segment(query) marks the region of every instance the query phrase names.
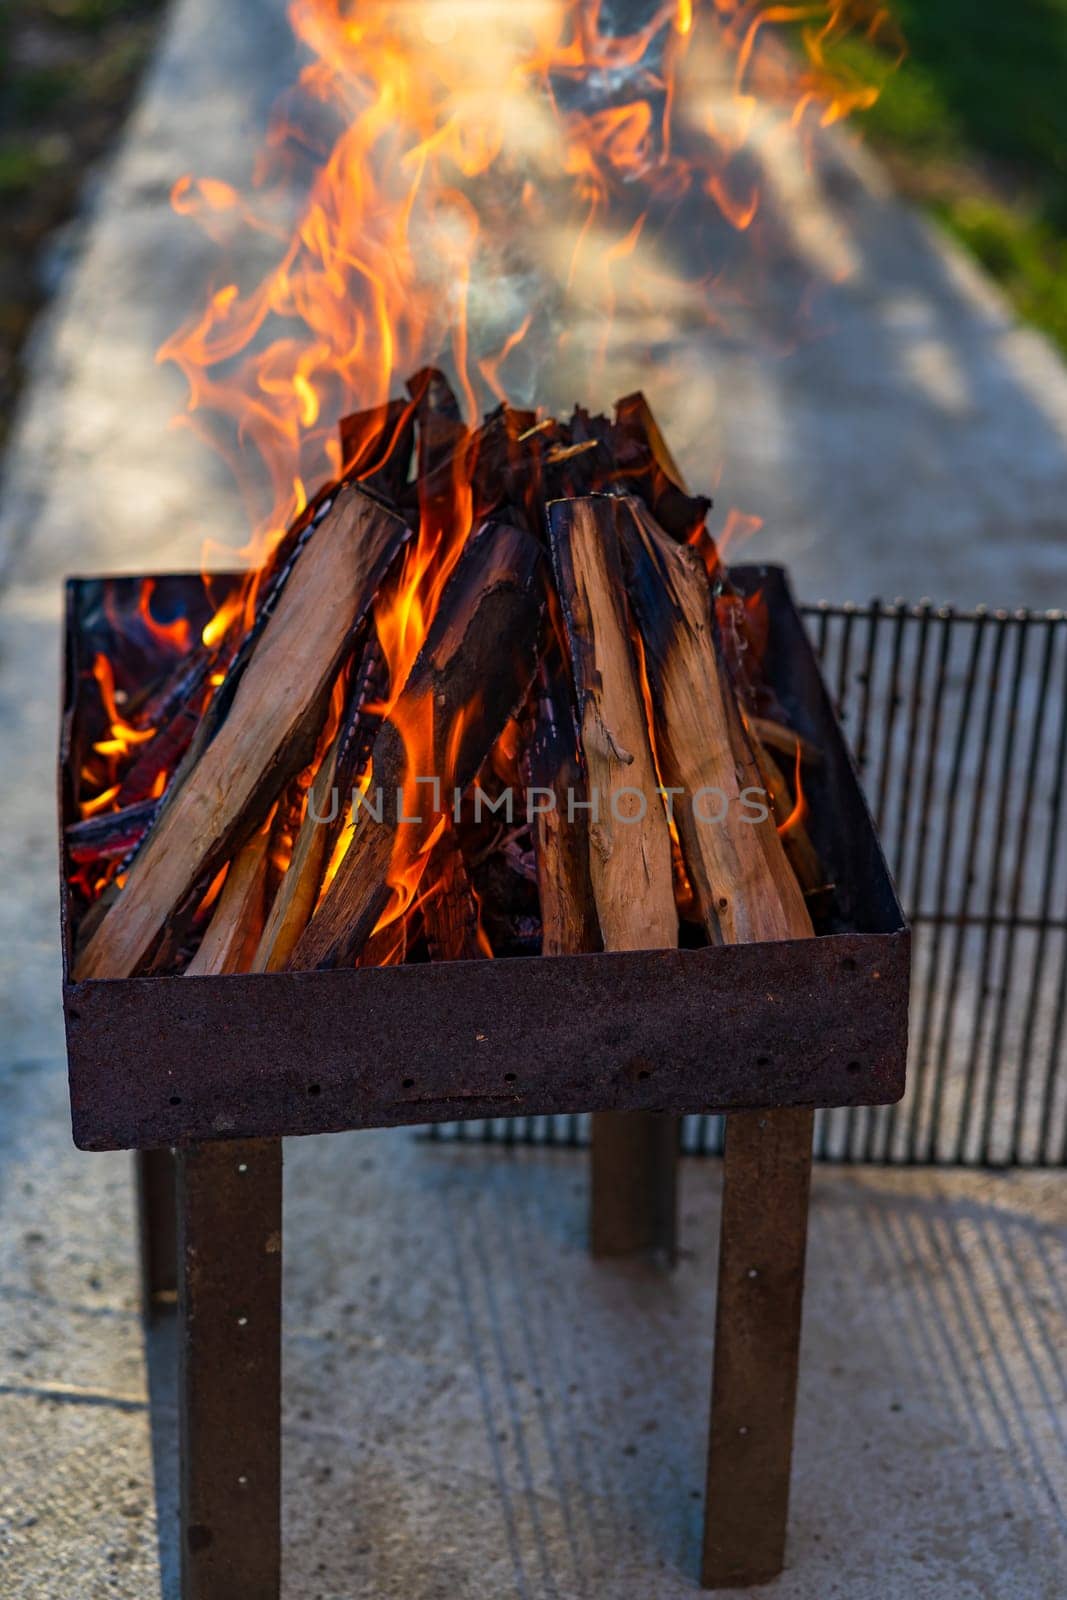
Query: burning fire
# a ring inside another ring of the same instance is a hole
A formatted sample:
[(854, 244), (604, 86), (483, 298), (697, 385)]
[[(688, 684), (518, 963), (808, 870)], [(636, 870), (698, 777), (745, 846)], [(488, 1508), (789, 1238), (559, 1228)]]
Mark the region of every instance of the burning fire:
[[(760, 254), (761, 160), (778, 140), (806, 146), (815, 131), (872, 102), (877, 90), (850, 71), (838, 47), (853, 29), (889, 42), (889, 17), (876, 0), (773, 4), (763, 0), (663, 0), (629, 29), (616, 30), (600, 0), (292, 0), (288, 16), (308, 61), (275, 117), (247, 194), (211, 177), (180, 177), (172, 201), (222, 245), (247, 229), (276, 242), (275, 264), (255, 284), (222, 267), (198, 311), (162, 345), (157, 358), (177, 364), (189, 385), (186, 420), (234, 465), (249, 512), (248, 583), (214, 609), (201, 643), (221, 655), (205, 692), (222, 682), (227, 650), (253, 622), (259, 576), (295, 520), (310, 514), (321, 484), (380, 465), (387, 420), (349, 453), (336, 435), (339, 417), (385, 405), (410, 373), (438, 364), (450, 369), (466, 428), (494, 401), (527, 406), (650, 384), (653, 400), (676, 380), (653, 352), (677, 330), (722, 322), (750, 297)], [(388, 670), (388, 690), (377, 711), (400, 720), (411, 773), (433, 771), (433, 704), (410, 708), (397, 701), (471, 526), (473, 461), (460, 447), (446, 492), (420, 506), (417, 533), (375, 605), (374, 624)], [(119, 774), (132, 749), (158, 734), (123, 714), (110, 661), (100, 655), (94, 667), (107, 729), (85, 764), (86, 818), (120, 804)], [(418, 901), (420, 878), (443, 823), (390, 873), (392, 898), (380, 925), (402, 920)], [(167, 660), (191, 647), (188, 624), (155, 622), (146, 585), (140, 612)], [(731, 511), (724, 543), (759, 521)], [(721, 247), (736, 233), (752, 237), (743, 254)], [(326, 874), (328, 884), (348, 843), (342, 832)], [(291, 213), (294, 188), (302, 194), (292, 226), (278, 221)], [(161, 792), (170, 769), (160, 771), (147, 798)]]
[(796, 750), (794, 774), (794, 788), (795, 800), (792, 810), (786, 818), (778, 824), (778, 834), (785, 836), (800, 828), (804, 823), (808, 814), (808, 805), (803, 785), (802, 770), (802, 748), (798, 740)]
[[(450, 364), (468, 424), (491, 398), (519, 403), (588, 400), (614, 345), (632, 350), (635, 337), (653, 342), (671, 319), (719, 323), (746, 288), (759, 257), (758, 241), (733, 272), (725, 264), (721, 225), (743, 232), (759, 225), (761, 153), (780, 140), (799, 141), (877, 97), (844, 63), (838, 46), (855, 29), (882, 40), (891, 32), (887, 11), (873, 0), (821, 0), (793, 5), (746, 0), (664, 0), (630, 32), (613, 32), (598, 0), (292, 0), (290, 23), (311, 58), (276, 116), (248, 196), (212, 178), (180, 178), (173, 204), (221, 241), (239, 225), (278, 238), (277, 264), (250, 289), (222, 271), (201, 309), (161, 347), (159, 359), (177, 362), (189, 384), (188, 421), (212, 419), (213, 437), (237, 466), (254, 526), (248, 558), (257, 562), (305, 506), (309, 488), (340, 473), (337, 418), (387, 401), (408, 374), (433, 362)], [(295, 228), (279, 229), (296, 168), (305, 172), (306, 192)], [(700, 269), (687, 272), (678, 265), (680, 234), (701, 243)], [(785, 34), (799, 35), (803, 52), (787, 49)], [(563, 364), (570, 372), (557, 392), (553, 374)]]

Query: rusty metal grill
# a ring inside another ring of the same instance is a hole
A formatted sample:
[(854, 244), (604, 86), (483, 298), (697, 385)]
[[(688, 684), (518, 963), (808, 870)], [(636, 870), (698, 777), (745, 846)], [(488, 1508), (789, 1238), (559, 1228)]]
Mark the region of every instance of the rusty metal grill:
[[(1062, 613), (1007, 612), (873, 602), (869, 607), (817, 605), (803, 608), (907, 913), (915, 928), (908, 1093), (899, 1106), (820, 1111), (816, 1125), (816, 1155), (825, 1160), (966, 1166), (1067, 1166), (1067, 797), (1067, 620)], [(587, 1139), (587, 1118), (537, 1117), (438, 1126), (434, 1138), (582, 1145)], [(722, 1118), (693, 1116), (684, 1120), (683, 1147), (691, 1154), (721, 1154)]]

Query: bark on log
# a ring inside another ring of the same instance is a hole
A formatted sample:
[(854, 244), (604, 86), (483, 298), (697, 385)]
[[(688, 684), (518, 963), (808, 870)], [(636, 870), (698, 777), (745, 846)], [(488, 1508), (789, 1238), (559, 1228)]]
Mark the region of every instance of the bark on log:
[(533, 830), (542, 929), (542, 955), (578, 954), (599, 949), (601, 942), (590, 874), (587, 812), (582, 807), (569, 814), (568, 795), (583, 803), (588, 798), (579, 756), (578, 741), (560, 644), (554, 643), (541, 668), (536, 726), (531, 750), (530, 777), (532, 787), (552, 793), (551, 805), (545, 795), (538, 795)]
[(799, 884), (785, 854), (772, 817), (753, 821), (762, 799), (763, 781), (742, 729), (733, 696), (715, 648), (708, 580), (701, 561), (688, 547), (675, 544), (655, 523), (641, 502), (631, 499), (619, 503), (619, 525), (629, 590), (643, 640), (656, 721), (657, 748), (666, 787), (681, 791), (674, 810), (691, 883), (701, 908), (708, 937), (719, 943), (741, 943), (811, 936), (812, 925)]
[(131, 864), (126, 886), (83, 950), (75, 978), (131, 976), (146, 961), (170, 916), (195, 881), (225, 858), (258, 824), (288, 781), (311, 757), (330, 687), (358, 623), (372, 601), (386, 569), (408, 533), (402, 522), (357, 489), (344, 489), (306, 545), (265, 622), (256, 647), (238, 683), (230, 711), (194, 766), (175, 776), (157, 821)]
[(569, 645), (590, 798), (590, 872), (599, 924), (606, 951), (675, 947), (679, 923), (674, 901), (669, 831), (650, 746), (637, 666), (631, 643), (616, 532), (617, 499), (599, 496), (553, 503), (548, 511), (551, 547)]
[(289, 961), (292, 968), (315, 968), (352, 960), (370, 935), (390, 896), (388, 875), (398, 828), (407, 860), (413, 861), (441, 820), (432, 814), (432, 789), (414, 786), (415, 778), (439, 779), (443, 807), (450, 806), (454, 789), (468, 787), (509, 717), (521, 704), (537, 666), (543, 599), (540, 549), (531, 537), (503, 524), (489, 524), (470, 540), (446, 586), (426, 640), (401, 695), (374, 742), (369, 787), (346, 852), (325, 895)]

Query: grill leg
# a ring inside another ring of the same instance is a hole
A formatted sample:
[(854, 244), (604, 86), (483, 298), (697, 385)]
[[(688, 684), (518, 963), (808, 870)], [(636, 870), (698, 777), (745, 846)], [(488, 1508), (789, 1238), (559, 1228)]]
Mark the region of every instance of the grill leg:
[(280, 1592), (280, 1476), (282, 1145), (278, 1139), (199, 1144), (177, 1152), (179, 1239), (179, 1384), (181, 1600), (277, 1600)]
[(681, 1119), (658, 1112), (597, 1113), (592, 1117), (591, 1188), (591, 1249), (595, 1258), (631, 1255), (644, 1251), (661, 1251), (673, 1262), (676, 1255), (677, 1174)]
[(150, 1323), (164, 1306), (174, 1306), (177, 1287), (177, 1218), (175, 1188), (175, 1160), (172, 1150), (166, 1148), (136, 1152), (136, 1169), (143, 1314)]
[(813, 1111), (786, 1110), (731, 1114), (727, 1122), (702, 1582), (705, 1588), (742, 1587), (767, 1582), (783, 1571), (799, 1348), (812, 1151)]

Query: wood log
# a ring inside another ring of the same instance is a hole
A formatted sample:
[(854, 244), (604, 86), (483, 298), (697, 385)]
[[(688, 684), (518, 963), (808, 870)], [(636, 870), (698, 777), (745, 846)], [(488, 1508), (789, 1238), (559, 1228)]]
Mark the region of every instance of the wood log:
[(466, 448), (466, 471), (471, 483), (473, 504), (472, 517), (476, 524), (504, 508), (523, 507), (531, 475), (530, 464), (537, 453), (532, 442), (523, 442), (523, 438), (536, 423), (536, 413), (502, 405), (486, 416), (481, 427), (473, 434)]
[(412, 376), (406, 386), (414, 404), (417, 427), (417, 474), (404, 503), (407, 508), (414, 497), (422, 524), (445, 525), (450, 520), (457, 502), (457, 485), (464, 480), (464, 453), (470, 433), (461, 418), (458, 401), (444, 374), (436, 368), (424, 368)]
[(337, 817), (329, 824), (331, 847), (342, 827), (345, 804), (353, 786), (359, 783), (369, 764), (374, 741), (382, 721), (382, 708), (387, 698), (389, 685), (389, 668), (376, 633), (372, 629), (353, 673), (348, 700), (339, 733), (335, 781), (342, 798)]
[(597, 496), (553, 503), (548, 511), (551, 548), (570, 652), (590, 800), (590, 872), (599, 925), (606, 951), (673, 947), (677, 944), (678, 921), (673, 892), (669, 829), (656, 774), (635, 657), (631, 643), (616, 531), (617, 499)]
[(123, 860), (146, 833), (160, 807), (157, 800), (148, 800), (89, 818), (68, 826), (65, 831), (66, 846), (71, 862), (80, 865), (92, 865)]
[(530, 779), (532, 787), (551, 793), (551, 805), (544, 794), (537, 796), (532, 826), (542, 924), (542, 955), (560, 955), (599, 950), (601, 941), (590, 873), (588, 815), (584, 807), (568, 814), (567, 795), (572, 794), (583, 803), (587, 798), (561, 644), (554, 640), (540, 671), (537, 719), (530, 754)]
[(795, 761), (798, 754), (804, 765), (816, 767), (822, 764), (822, 753), (815, 745), (786, 724), (765, 717), (750, 716), (745, 719), (751, 735), (755, 736), (763, 747), (785, 756), (791, 761)]
[(345, 416), (339, 422), (343, 476), (354, 478), (367, 490), (399, 503), (409, 478), (415, 435), (415, 403), (394, 398), (384, 404)]
[(424, 928), (432, 960), (476, 959), (490, 954), (479, 935), (478, 907), (464, 857), (453, 825), (448, 822), (432, 850), (427, 869), (428, 888), (421, 907)]
[(211, 657), (206, 654), (198, 659), (196, 665), (185, 681), (186, 694), (167, 719), (161, 723), (155, 737), (141, 747), (122, 779), (116, 801), (119, 807), (126, 807), (144, 800), (152, 794), (162, 776), (168, 780), (194, 741), (210, 687)]
[(418, 477), (427, 478), (441, 462), (451, 460), (467, 437), (468, 431), (462, 420), (458, 400), (443, 372), (436, 368), (426, 367), (413, 374), (406, 386), (415, 408), (418, 431)]
[(616, 401), (613, 447), (618, 479), (629, 492), (639, 495), (665, 531), (684, 543), (702, 526), (712, 503), (708, 497), (691, 495), (683, 475), (672, 454), (644, 395), (639, 391)]
[(191, 699), (198, 699), (210, 675), (217, 665), (219, 653), (217, 647), (206, 645), (199, 639), (188, 653), (177, 661), (160, 681), (142, 696), (130, 702), (125, 709), (126, 719), (139, 729), (163, 729)]
[[(294, 775), (285, 786), (274, 809), (267, 854), (266, 904), (272, 905), (287, 871), (306, 808), (308, 787), (308, 768)], [(324, 707), (324, 714), (320, 722), (320, 738), (315, 743), (321, 745), (321, 730), (328, 714)], [(313, 753), (308, 766), (314, 765), (315, 757)], [(325, 755), (317, 749), (315, 754)]]
[(252, 965), (253, 972), (282, 970), (315, 909), (325, 872), (352, 801), (352, 792), (361, 777), (382, 717), (369, 705), (386, 692), (387, 669), (376, 635), (373, 631), (352, 671), (339, 727), (322, 759), (309, 790), (287, 868), (270, 907)]
[[(589, 864), (594, 902), (605, 951), (674, 947), (678, 937), (670, 837), (652, 753), (637, 664), (631, 642), (616, 531), (617, 500), (599, 497), (554, 503), (549, 509), (550, 542), (570, 652), (590, 800), (599, 806), (589, 825)], [(680, 1125), (676, 1118), (647, 1113), (599, 1113), (592, 1118), (590, 1235), (594, 1257), (614, 1256), (659, 1249), (673, 1260), (676, 1252), (676, 1188)]]
[(355, 963), (360, 968), (403, 964), (407, 957), (409, 938), (410, 916), (401, 916), (376, 929), (366, 941)]
[(293, 573), (301, 555), (332, 510), (337, 492), (335, 484), (319, 492), (272, 552), (267, 562), (255, 576), (256, 593), (253, 622), (243, 637), (236, 641), (228, 635), (225, 644), (219, 648), (219, 659), (226, 662), (224, 679), (213, 694), (197, 724), (193, 736), (170, 779), (165, 792), (161, 814), (183, 790), (186, 782), (232, 709), (242, 677)]
[(337, 789), (337, 761), (341, 740), (338, 733), (323, 759), (309, 791), (307, 808), (293, 847), (290, 862), (271, 904), (247, 970), (258, 972), (282, 970), (313, 913), (327, 862), (328, 822), (334, 803), (339, 811), (345, 803)]
[(75, 978), (132, 976), (148, 957), (167, 920), (192, 885), (253, 831), (293, 774), (306, 765), (313, 751), (330, 688), (355, 629), (371, 603), (390, 562), (408, 534), (403, 523), (356, 488), (343, 489), (301, 554), (267, 619), (257, 645), (235, 691), (231, 710), (195, 764), (169, 792), (156, 822), (131, 865), (125, 888), (81, 953)]
[(186, 976), (244, 972), (249, 970), (263, 924), (264, 917), (270, 828), (264, 825), (247, 841), (232, 862), (209, 925), (196, 953), (186, 969)]
[(691, 881), (709, 938), (718, 943), (738, 943), (811, 936), (812, 926), (802, 892), (779, 839), (773, 818), (766, 810), (761, 774), (741, 728), (739, 715), (714, 643), (710, 591), (704, 566), (692, 550), (673, 541), (655, 523), (640, 500), (619, 501), (619, 526), (629, 591), (643, 639), (656, 723), (657, 750), (666, 787), (680, 791), (675, 816)]
[(556, 500), (590, 497), (608, 485), (613, 475), (614, 460), (604, 443), (596, 438), (549, 446), (543, 450), (541, 461), (541, 501), (546, 509)]
[(431, 788), (414, 786), (416, 778), (438, 779), (443, 807), (473, 779), (510, 715), (521, 705), (537, 666), (544, 598), (540, 548), (531, 537), (502, 523), (489, 523), (469, 541), (445, 587), (438, 609), (405, 687), (374, 741), (368, 796), (359, 809), (349, 844), (335, 875), (290, 960), (290, 967), (313, 968), (352, 960), (369, 937), (390, 897), (389, 870), (399, 828), (406, 860), (412, 864), (441, 820), (433, 816)]

